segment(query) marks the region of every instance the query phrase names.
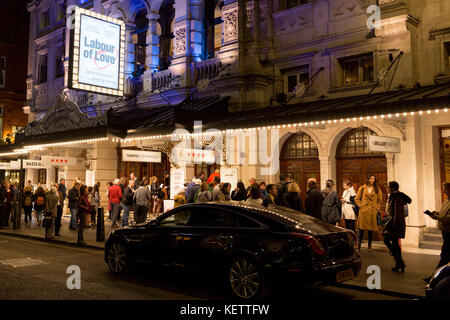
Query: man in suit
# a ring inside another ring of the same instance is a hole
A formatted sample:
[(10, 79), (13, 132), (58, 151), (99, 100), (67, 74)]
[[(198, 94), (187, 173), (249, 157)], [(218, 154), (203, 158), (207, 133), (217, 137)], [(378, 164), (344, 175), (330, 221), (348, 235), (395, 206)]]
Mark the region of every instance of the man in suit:
[(134, 172), (133, 171), (130, 175), (130, 179), (134, 181), (134, 190), (137, 190), (138, 189), (140, 184), (139, 181), (139, 180), (136, 176)]
[(277, 192), (278, 194), (277, 188), (275, 184), (269, 184), (266, 189), (267, 191), (267, 197), (264, 199), (263, 204), (265, 206), (271, 205), (275, 205), (277, 203), (275, 203), (277, 196)]

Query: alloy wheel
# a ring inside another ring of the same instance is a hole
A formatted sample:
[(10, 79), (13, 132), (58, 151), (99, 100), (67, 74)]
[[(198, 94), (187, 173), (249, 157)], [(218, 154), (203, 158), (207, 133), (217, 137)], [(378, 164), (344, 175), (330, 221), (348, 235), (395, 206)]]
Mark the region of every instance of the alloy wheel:
[(108, 265), (110, 269), (113, 273), (119, 274), (125, 271), (125, 270), (127, 263), (126, 250), (124, 246), (121, 242), (117, 241), (114, 241), (109, 248), (108, 253)]
[(229, 274), (229, 279), (231, 288), (234, 294), (241, 298), (248, 299), (252, 298), (256, 296), (260, 290), (261, 284), (261, 278), (260, 273), (256, 264), (251, 260), (245, 257), (241, 257), (234, 260), (231, 266)]

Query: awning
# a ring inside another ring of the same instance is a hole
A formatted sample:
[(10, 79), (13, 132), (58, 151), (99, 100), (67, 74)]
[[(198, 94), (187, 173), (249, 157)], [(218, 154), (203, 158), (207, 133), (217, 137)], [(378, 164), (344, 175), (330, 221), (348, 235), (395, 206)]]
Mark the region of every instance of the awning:
[(265, 108), (234, 113), (230, 113), (225, 117), (209, 122), (206, 128), (232, 129), (280, 125), (292, 123), (306, 123), (339, 119), (357, 118), (361, 117), (393, 114), (402, 114), (406, 112), (415, 112), (448, 108), (450, 105), (450, 81), (444, 84), (415, 88), (376, 93), (369, 95), (363, 95), (332, 99), (321, 99), (311, 102), (300, 103), (283, 106), (271, 106)]

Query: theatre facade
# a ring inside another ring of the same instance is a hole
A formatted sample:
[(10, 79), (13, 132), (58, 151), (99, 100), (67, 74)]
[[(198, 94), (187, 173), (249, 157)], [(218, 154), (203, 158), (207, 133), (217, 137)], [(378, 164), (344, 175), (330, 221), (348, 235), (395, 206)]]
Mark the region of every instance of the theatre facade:
[(157, 176), (161, 179), (165, 171), (181, 170), (186, 181), (203, 171), (207, 175), (217, 169), (234, 171), (237, 179), (247, 185), (250, 177), (269, 183), (278, 183), (280, 174), (292, 173), (302, 190), (302, 199), (306, 196), (306, 180), (314, 176), (324, 188), (326, 179), (333, 179), (340, 194), (345, 178), (360, 187), (370, 175), (375, 175), (387, 200), (386, 184), (394, 179), (413, 200), (409, 208), (405, 245), (418, 247), (427, 228), (437, 227), (422, 211), (439, 209), (444, 197), (441, 183), (450, 181), (450, 59), (450, 4), (445, 1), (422, 1), (418, 8), (397, 0), (381, 2), (381, 22), (378, 29), (367, 29), (367, 8), (376, 1), (284, 1), (280, 0), (228, 1), (66, 1), (71, 4), (126, 22), (123, 97), (66, 87), (70, 50), (70, 32), (62, 27), (67, 21), (58, 14), (62, 8), (35, 0), (28, 6), (31, 15), (29, 64), (25, 110), (30, 122), (21, 135), (16, 135), (16, 143), (0, 151), (5, 166), (14, 172), (17, 158), (36, 160), (25, 168), (25, 178), (48, 185), (62, 177), (100, 182), (102, 195), (106, 193), (106, 182), (134, 172), (139, 178)]

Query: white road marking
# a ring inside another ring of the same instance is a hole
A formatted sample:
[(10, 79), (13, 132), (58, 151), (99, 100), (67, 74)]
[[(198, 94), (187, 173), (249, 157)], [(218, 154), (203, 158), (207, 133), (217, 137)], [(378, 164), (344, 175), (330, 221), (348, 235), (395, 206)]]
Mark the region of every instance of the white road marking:
[(25, 267), (40, 264), (45, 264), (47, 263), (37, 259), (33, 259), (29, 257), (25, 258), (9, 259), (1, 261), (0, 262), (3, 264), (12, 266), (15, 268), (21, 267)]

